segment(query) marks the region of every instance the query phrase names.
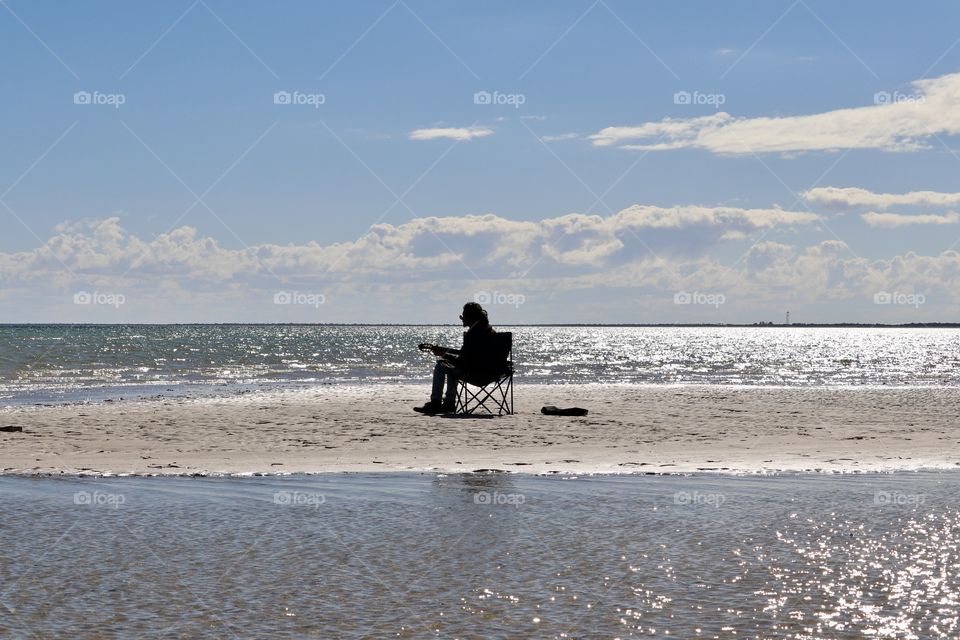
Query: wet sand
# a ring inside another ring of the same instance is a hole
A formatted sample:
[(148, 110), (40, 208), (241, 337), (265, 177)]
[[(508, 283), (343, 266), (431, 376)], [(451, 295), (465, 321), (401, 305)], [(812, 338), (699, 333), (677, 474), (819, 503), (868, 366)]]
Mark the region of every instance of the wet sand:
[[(882, 471), (960, 467), (960, 393), (942, 388), (877, 388), (813, 389), (518, 384), (515, 415), (491, 418), (425, 417), (411, 410), (426, 400), (425, 385), (329, 385), (306, 391), (252, 394), (215, 400), (167, 399), (9, 409), (0, 412), (0, 426), (22, 427), (22, 432), (0, 432), (0, 472), (7, 474), (219, 474), (414, 471), (462, 472), (492, 469), (528, 473), (642, 473), (824, 471)], [(583, 418), (544, 416), (538, 410), (546, 404), (586, 407), (591, 413)]]

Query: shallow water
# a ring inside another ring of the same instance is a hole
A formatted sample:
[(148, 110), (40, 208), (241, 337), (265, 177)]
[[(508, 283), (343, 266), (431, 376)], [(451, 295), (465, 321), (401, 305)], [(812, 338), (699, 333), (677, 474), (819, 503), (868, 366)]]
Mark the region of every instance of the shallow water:
[[(417, 343), (460, 344), (461, 328), (422, 326), (212, 325), (9, 325), (0, 327), (0, 401), (4, 404), (63, 402), (164, 394), (223, 395), (248, 390), (342, 382), (372, 382), (425, 381), (432, 367), (432, 359), (416, 350)], [(514, 327), (516, 372), (527, 383), (591, 383), (769, 385), (779, 386), (924, 385), (960, 386), (960, 329), (761, 328), (577, 327)]]
[(888, 475), (731, 477), (631, 477), (549, 478), (506, 475), (346, 475), (228, 479), (203, 478), (36, 479), (0, 477), (0, 638), (149, 638), (586, 637), (773, 638), (956, 638), (960, 632), (960, 473), (913, 473)]

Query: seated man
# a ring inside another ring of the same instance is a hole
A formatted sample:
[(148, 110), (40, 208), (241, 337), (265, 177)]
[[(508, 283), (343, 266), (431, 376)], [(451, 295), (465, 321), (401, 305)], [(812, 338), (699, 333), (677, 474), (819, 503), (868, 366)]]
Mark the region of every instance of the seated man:
[[(440, 358), (435, 367), (433, 377), (433, 386), (430, 401), (421, 407), (414, 407), (415, 411), (430, 415), (455, 411), (457, 388), (458, 381), (464, 379), (481, 379), (500, 372), (491, 370), (498, 364), (490, 362), (491, 346), (491, 339), (496, 333), (489, 323), (486, 311), (477, 302), (471, 302), (464, 305), (460, 319), (467, 330), (464, 334), (463, 344), (460, 350), (444, 347), (429, 345), (431, 352)], [(444, 397), (444, 382), (447, 384)]]

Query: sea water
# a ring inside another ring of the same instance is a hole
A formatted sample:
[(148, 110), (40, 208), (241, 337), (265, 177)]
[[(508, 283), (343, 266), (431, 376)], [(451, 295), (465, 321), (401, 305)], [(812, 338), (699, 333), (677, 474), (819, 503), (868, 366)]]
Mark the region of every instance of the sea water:
[(237, 478), (110, 478), (34, 479), (0, 476), (0, 637), (7, 638), (693, 638), (957, 638), (960, 631), (960, 475), (953, 473), (905, 473), (888, 475), (660, 476), (549, 478), (503, 474), (429, 475), (338, 475)]
[[(89, 401), (162, 395), (216, 395), (323, 384), (422, 382), (429, 376), (433, 360), (415, 348), (420, 341), (459, 346), (463, 328), (448, 326), (209, 325), (0, 325), (0, 405)], [(960, 386), (960, 329), (904, 329), (767, 327), (499, 327), (514, 332), (517, 379), (527, 383), (702, 384), (796, 386)]]

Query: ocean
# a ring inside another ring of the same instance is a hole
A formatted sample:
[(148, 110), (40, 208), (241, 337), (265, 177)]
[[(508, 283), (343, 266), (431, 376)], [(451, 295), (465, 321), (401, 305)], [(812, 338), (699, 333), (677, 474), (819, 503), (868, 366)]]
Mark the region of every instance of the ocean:
[[(0, 477), (0, 638), (556, 638), (748, 638), (810, 640), (825, 638), (960, 638), (960, 472), (917, 471), (880, 474), (629, 475), (541, 476), (499, 472), (270, 475), (247, 477)], [(382, 385), (426, 380), (433, 360), (416, 350), (417, 342), (458, 343), (459, 328), (431, 326), (118, 325), (114, 326), (0, 326), (0, 393), (11, 417), (22, 406), (158, 396), (218, 397), (327, 384)], [(699, 385), (820, 389), (845, 387), (953, 389), (959, 385), (960, 331), (952, 329), (779, 328), (514, 327), (517, 381), (565, 384)], [(57, 443), (37, 437), (52, 425), (39, 420), (10, 438), (35, 438), (38, 454), (80, 446), (74, 434)], [(457, 421), (441, 427), (456, 430), (502, 430), (502, 423)], [(237, 421), (238, 439), (255, 436), (252, 414)], [(111, 448), (111, 425), (100, 442), (82, 444), (92, 452)], [(181, 430), (185, 449), (195, 448), (204, 434)], [(657, 440), (665, 433), (647, 426), (625, 425)], [(318, 418), (317, 433), (337, 427)]]
[[(462, 328), (445, 326), (194, 325), (0, 325), (0, 405), (42, 404), (175, 395), (226, 395), (257, 390), (340, 383), (383, 383), (427, 381), (433, 360), (416, 349), (418, 342), (459, 345)], [(524, 327), (499, 327), (514, 332), (517, 380), (532, 383), (581, 384), (585, 383), (798, 386), (960, 386), (960, 329), (749, 327)]]
[(3, 542), (0, 566), (0, 637), (15, 640), (37, 638), (762, 638), (766, 639), (957, 638), (960, 630), (960, 475), (953, 473), (902, 473), (885, 475), (541, 477), (504, 474), (466, 475), (355, 474), (234, 479), (212, 478), (29, 479), (0, 476)]

